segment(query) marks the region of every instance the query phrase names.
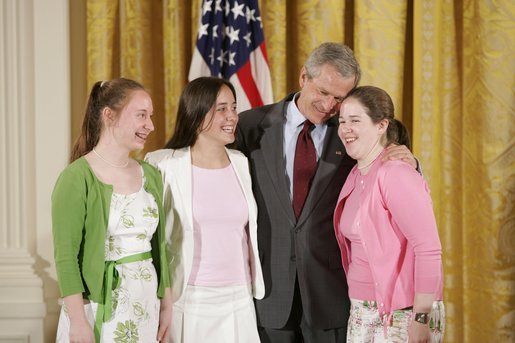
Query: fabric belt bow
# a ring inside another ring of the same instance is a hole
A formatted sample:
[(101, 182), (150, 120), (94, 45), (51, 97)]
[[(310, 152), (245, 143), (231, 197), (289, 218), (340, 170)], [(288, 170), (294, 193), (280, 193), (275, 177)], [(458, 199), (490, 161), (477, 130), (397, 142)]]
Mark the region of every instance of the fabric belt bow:
[(145, 252), (128, 256), (122, 258), (114, 261), (105, 261), (103, 295), (103, 303), (98, 304), (95, 321), (95, 338), (97, 343), (99, 343), (103, 323), (109, 321), (112, 316), (112, 291), (116, 290), (120, 285), (121, 281), (117, 270), (116, 265), (146, 260), (152, 258), (151, 251)]

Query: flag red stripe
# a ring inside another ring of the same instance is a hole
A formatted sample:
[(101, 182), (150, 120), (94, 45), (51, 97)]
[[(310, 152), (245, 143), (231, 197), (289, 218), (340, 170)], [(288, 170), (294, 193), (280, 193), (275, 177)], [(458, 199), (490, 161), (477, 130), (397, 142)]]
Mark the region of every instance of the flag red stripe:
[(237, 73), (238, 78), (243, 89), (247, 96), (252, 107), (262, 106), (263, 102), (258, 88), (253, 78), (251, 70), (251, 63), (249, 59), (240, 69)]

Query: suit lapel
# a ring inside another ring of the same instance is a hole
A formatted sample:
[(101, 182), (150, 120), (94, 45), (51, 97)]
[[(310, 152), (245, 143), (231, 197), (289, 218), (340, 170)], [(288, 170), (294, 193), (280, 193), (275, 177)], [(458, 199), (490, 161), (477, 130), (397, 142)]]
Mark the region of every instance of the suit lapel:
[(296, 220), (289, 194), (290, 194), (285, 173), (285, 163), (283, 155), (284, 125), (286, 109), (286, 102), (292, 99), (287, 98), (277, 104), (273, 110), (268, 114), (260, 125), (263, 132), (261, 140), (261, 147), (262, 159), (269, 173), (277, 195), (286, 214), (293, 224)]

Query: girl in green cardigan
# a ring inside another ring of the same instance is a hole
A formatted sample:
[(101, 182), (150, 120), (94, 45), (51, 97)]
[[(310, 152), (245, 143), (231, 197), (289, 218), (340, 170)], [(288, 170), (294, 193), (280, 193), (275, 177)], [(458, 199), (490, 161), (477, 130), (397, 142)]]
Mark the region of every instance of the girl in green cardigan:
[(165, 340), (171, 320), (170, 282), (164, 233), (164, 213), (162, 209), (162, 181), (159, 172), (147, 163), (130, 158), (129, 153), (143, 148), (148, 135), (154, 130), (152, 122), (153, 107), (150, 96), (140, 84), (131, 80), (121, 78), (96, 83), (91, 90), (80, 136), (72, 150), (71, 163), (59, 176), (52, 195), (52, 216), (56, 266), (60, 291), (64, 301), (58, 325), (57, 342), (153, 342)]

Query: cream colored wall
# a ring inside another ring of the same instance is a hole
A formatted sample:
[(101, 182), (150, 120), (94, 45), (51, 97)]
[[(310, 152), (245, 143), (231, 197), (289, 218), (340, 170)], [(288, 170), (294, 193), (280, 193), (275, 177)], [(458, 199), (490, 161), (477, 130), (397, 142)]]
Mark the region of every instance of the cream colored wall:
[(71, 106), (69, 0), (0, 0), (0, 117), (0, 342), (54, 342), (56, 323), (59, 308), (57, 303), (58, 291), (53, 260), (53, 249), (51, 229), (50, 196), (55, 181), (61, 169), (66, 165), (70, 144), (70, 110)]
[(36, 267), (39, 274), (43, 276), (45, 301), (47, 308), (45, 319), (45, 342), (55, 342), (55, 331), (59, 308), (57, 301), (59, 295), (55, 273), (51, 227), (50, 204), (50, 195), (59, 172), (66, 165), (69, 151), (70, 123), (70, 60), (69, 11), (68, 0), (33, 0), (34, 8), (35, 35), (34, 39), (35, 51), (35, 102), (36, 134), (36, 181), (37, 195), (36, 199), (37, 219), (37, 252), (40, 257), (40, 263)]

